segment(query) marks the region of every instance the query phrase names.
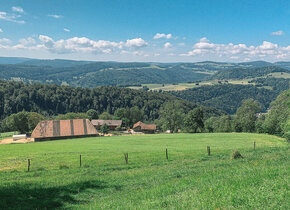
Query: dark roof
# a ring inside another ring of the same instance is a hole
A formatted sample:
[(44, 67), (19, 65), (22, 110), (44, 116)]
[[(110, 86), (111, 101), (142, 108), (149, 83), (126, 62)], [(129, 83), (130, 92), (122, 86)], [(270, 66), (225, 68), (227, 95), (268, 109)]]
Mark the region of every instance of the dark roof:
[(57, 137), (74, 136), (91, 135), (98, 134), (97, 130), (95, 128), (92, 124), (88, 119), (73, 119), (71, 120), (54, 120), (42, 121), (38, 123), (31, 136), (33, 138), (44, 138)]
[(107, 124), (109, 126), (121, 126), (122, 122), (122, 120), (92, 120), (91, 123), (95, 126), (102, 126), (103, 124)]
[(143, 123), (140, 121), (138, 122), (133, 125), (133, 129), (139, 127), (140, 127), (141, 130), (156, 130), (156, 125), (154, 124), (147, 124)]

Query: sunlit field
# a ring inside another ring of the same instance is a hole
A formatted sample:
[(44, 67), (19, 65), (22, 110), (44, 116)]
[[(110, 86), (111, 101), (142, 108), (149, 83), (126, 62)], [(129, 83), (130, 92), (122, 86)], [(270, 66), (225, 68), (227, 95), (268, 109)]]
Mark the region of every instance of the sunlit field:
[[(125, 136), (101, 137), (60, 140), (23, 144), (0, 145), (0, 209), (38, 209), (63, 208), (86, 209), (210, 209), (289, 209), (290, 200), (289, 187), (289, 145), (283, 138), (262, 134), (226, 133), (218, 134), (168, 134)], [(236, 149), (242, 154), (243, 158), (239, 159), (231, 159), (231, 154)], [(128, 153), (128, 165), (125, 161), (124, 153)], [(32, 160), (29, 173), (28, 171), (28, 159)], [(207, 146), (210, 146), (211, 156), (207, 152)], [(166, 148), (168, 152), (168, 161), (166, 157)], [(254, 152), (254, 142), (256, 142), (256, 149)], [(80, 155), (82, 160), (80, 165)]]

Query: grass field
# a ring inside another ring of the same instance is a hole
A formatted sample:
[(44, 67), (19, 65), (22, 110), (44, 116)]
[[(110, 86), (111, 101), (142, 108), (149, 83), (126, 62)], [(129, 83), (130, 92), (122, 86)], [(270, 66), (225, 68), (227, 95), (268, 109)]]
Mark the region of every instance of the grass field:
[[(102, 137), (39, 142), (41, 143), (0, 145), (0, 209), (51, 209), (55, 208), (90, 209), (249, 209), (289, 209), (290, 200), (289, 187), (289, 145), (282, 138), (261, 134), (221, 134), (169, 134)], [(238, 149), (245, 158), (231, 161), (230, 156), (234, 149)], [(125, 151), (129, 153), (129, 164), (125, 165), (124, 156)], [(27, 172), (27, 158), (31, 159), (31, 165), (30, 172)], [(211, 156), (207, 155), (206, 146), (211, 146)], [(168, 147), (169, 161), (165, 157), (165, 151)], [(82, 167), (80, 168), (79, 157), (80, 153), (82, 157)], [(253, 141), (256, 141), (256, 151), (253, 151)]]
[[(212, 80), (208, 81), (203, 81), (198, 84), (200, 85), (196, 85), (196, 83), (185, 83), (167, 84), (142, 84), (142, 86), (141, 87), (133, 86), (128, 88), (135, 89), (141, 89), (145, 86), (149, 88), (149, 90), (158, 91), (158, 90), (167, 91), (180, 91), (185, 90), (191, 88), (195, 88), (208, 85), (215, 85), (219, 84), (218, 81), (219, 80)], [(226, 84), (233, 84), (248, 85), (253, 85), (256, 83), (247, 83), (252, 79), (246, 79), (242, 80), (228, 80), (228, 83)], [(227, 83), (223, 82), (223, 84), (225, 84)]]

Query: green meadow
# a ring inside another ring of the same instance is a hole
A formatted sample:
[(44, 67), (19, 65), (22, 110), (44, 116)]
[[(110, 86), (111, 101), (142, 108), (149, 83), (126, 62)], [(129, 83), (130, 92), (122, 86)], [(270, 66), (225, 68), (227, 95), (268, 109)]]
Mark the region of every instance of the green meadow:
[[(23, 144), (0, 145), (0, 209), (164, 209), (289, 209), (290, 204), (289, 181), (290, 176), (289, 145), (283, 138), (264, 134), (224, 133), (204, 134), (166, 134), (83, 138), (51, 141)], [(232, 160), (230, 155), (237, 149), (244, 158)], [(124, 153), (128, 153), (129, 164), (125, 164)], [(29, 173), (27, 166), (28, 159), (32, 160)], [(211, 156), (207, 155), (207, 145), (211, 150)], [(80, 154), (82, 158), (82, 165), (80, 168)], [(256, 141), (256, 151), (252, 146)], [(168, 148), (168, 161), (165, 152)]]

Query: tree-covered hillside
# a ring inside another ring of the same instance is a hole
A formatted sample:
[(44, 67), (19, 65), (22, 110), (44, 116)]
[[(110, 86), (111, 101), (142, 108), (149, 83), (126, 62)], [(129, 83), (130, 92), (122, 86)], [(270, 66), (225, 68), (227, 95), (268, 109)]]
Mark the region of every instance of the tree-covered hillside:
[(67, 85), (82, 87), (113, 86), (125, 86), (145, 84), (169, 84), (176, 83), (193, 82), (210, 79), (238, 79), (251, 78), (259, 76), (263, 76), (273, 72), (286, 72), (287, 70), (276, 67), (274, 64), (260, 61), (259, 62), (239, 63), (224, 63), (207, 61), (194, 63), (132, 63), (110, 62), (95, 62), (85, 61), (63, 60), (42, 60), (33, 59), (17, 64), (0, 64), (0, 79), (19, 81), (27, 83), (37, 83)]
[[(153, 120), (159, 118), (159, 109), (166, 101), (180, 101), (186, 110), (188, 111), (198, 106), (194, 103), (179, 99), (171, 95), (163, 93), (141, 91), (117, 87), (101, 87), (92, 89), (71, 87), (54, 85), (48, 85), (34, 84), (30, 85), (18, 82), (14, 82), (0, 81), (0, 119), (21, 111), (37, 112), (47, 116), (51, 116), (71, 112), (85, 112), (91, 109), (97, 110), (99, 114), (106, 111), (112, 114), (119, 108), (133, 107), (137, 107), (143, 111), (145, 120)], [(217, 115), (223, 113), (213, 108), (204, 108), (208, 116), (212, 114)]]
[(278, 96), (280, 92), (263, 88), (259, 88), (251, 85), (234, 85), (227, 84), (223, 85), (203, 86), (198, 88), (194, 88), (182, 91), (173, 91), (169, 93), (183, 99), (185, 99), (192, 102), (201, 104), (206, 106), (210, 106), (224, 111), (230, 114), (234, 114), (241, 105), (244, 99), (252, 98), (258, 101), (261, 105), (262, 111), (266, 111), (272, 101)]
[(76, 65), (68, 67), (37, 66), (20, 64), (14, 65), (0, 65), (0, 79), (13, 80), (22, 81), (28, 83), (64, 84), (67, 84), (73, 86), (87, 87), (106, 86), (131, 85), (149, 83), (168, 83), (187, 82), (205, 79), (210, 74), (207, 72), (201, 72), (191, 67), (186, 67), (178, 65), (173, 65), (165, 66), (161, 65), (159, 66), (147, 63), (124, 63), (102, 62), (93, 63), (84, 65)]
[(267, 67), (249, 68), (241, 68), (226, 70), (220, 71), (215, 74), (210, 78), (213, 79), (224, 80), (235, 79), (245, 79), (259, 77), (265, 76), (271, 73), (277, 72), (281, 72), (290, 73), (290, 70), (285, 69), (275, 66), (265, 66)]

